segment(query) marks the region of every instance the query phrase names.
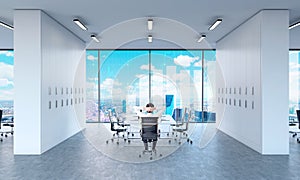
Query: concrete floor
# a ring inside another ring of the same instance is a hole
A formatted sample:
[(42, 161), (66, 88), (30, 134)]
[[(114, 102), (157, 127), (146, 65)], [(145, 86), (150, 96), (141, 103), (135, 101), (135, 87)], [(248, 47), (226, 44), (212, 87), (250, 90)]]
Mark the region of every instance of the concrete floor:
[(263, 156), (221, 132), (218, 131), (210, 143), (204, 148), (200, 148), (195, 144), (191, 145), (186, 143), (177, 149), (177, 151), (159, 160), (145, 163), (128, 163), (116, 160), (106, 156), (92, 146), (83, 134), (79, 133), (72, 137), (40, 156), (13, 156), (13, 137), (4, 138), (4, 141), (0, 145), (0, 179), (26, 179), (30, 180), (41, 179), (62, 179), (66, 180), (71, 179), (113, 179), (128, 179), (132, 180), (147, 179), (157, 179), (161, 180), (176, 179), (241, 179), (270, 179), (274, 180), (291, 179), (300, 179), (300, 146), (294, 138), (290, 138), (290, 156)]

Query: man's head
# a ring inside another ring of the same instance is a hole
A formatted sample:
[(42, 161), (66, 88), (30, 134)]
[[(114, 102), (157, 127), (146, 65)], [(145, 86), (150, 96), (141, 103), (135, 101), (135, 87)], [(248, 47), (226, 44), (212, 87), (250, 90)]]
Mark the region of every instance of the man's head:
[(150, 103), (149, 102), (146, 106), (146, 110), (148, 113), (152, 113), (156, 108), (155, 109), (154, 104)]

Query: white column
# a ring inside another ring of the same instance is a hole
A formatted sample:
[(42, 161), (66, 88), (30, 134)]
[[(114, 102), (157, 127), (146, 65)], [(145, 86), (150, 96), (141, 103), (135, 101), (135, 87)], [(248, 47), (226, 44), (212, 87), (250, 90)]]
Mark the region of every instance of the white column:
[(14, 61), (14, 70), (15, 96), (14, 100), (15, 115), (14, 154), (41, 154), (41, 77), (41, 16), (40, 11), (36, 10), (29, 11), (27, 10), (16, 10), (14, 16), (14, 54), (15, 52)]
[(289, 78), (289, 34), (288, 26), (289, 24), (289, 13), (287, 10), (277, 11), (266, 10), (262, 12), (261, 35), (261, 77), (262, 99), (262, 154), (289, 154), (288, 114), (289, 94), (288, 96)]

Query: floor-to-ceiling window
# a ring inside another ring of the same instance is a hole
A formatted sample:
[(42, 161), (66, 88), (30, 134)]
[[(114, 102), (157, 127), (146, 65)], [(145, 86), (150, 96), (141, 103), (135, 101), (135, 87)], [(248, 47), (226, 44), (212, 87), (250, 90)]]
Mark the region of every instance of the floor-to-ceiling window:
[(13, 69), (14, 61), (13, 50), (0, 50), (0, 109), (2, 109), (4, 115), (13, 115), (14, 111), (13, 106), (14, 83), (13, 82)]
[(300, 70), (300, 50), (290, 50), (289, 55), (289, 114), (296, 114), (296, 110), (299, 110), (300, 108), (300, 96), (299, 92), (300, 88), (300, 78), (299, 74)]
[(108, 122), (107, 111), (112, 110), (121, 113), (134, 113), (135, 107), (144, 106), (149, 102), (153, 102), (158, 107), (166, 107), (165, 114), (171, 114), (175, 108), (182, 109), (188, 107), (195, 116), (194, 120), (198, 122), (215, 122), (215, 67), (216, 59), (214, 50), (88, 50), (86, 59), (87, 85), (87, 122)]

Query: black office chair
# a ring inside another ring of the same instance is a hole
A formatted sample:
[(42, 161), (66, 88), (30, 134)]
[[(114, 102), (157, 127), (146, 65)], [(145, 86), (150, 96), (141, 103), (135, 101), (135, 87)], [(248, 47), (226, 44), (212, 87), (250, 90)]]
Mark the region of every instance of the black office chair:
[[(2, 116), (3, 110), (0, 110), (0, 129), (1, 131), (2, 118)], [(1, 137), (0, 139), (1, 143), (3, 140)]]
[[(300, 129), (300, 110), (296, 110), (297, 117), (298, 121), (298, 129)], [(300, 143), (300, 137), (297, 137), (297, 142)], [(297, 134), (294, 136), (293, 134), (293, 137), (297, 136), (298, 134), (299, 133), (300, 133), (300, 132), (295, 132)]]
[[(150, 160), (154, 159), (153, 158), (152, 156), (154, 152), (156, 155), (156, 145), (159, 135), (158, 125), (158, 121), (159, 117), (151, 117), (144, 116), (146, 117), (141, 117), (141, 134), (142, 140), (144, 143), (145, 150), (143, 150), (143, 154), (148, 153), (150, 153)], [(148, 147), (148, 143), (153, 143), (149, 151)], [(143, 156), (140, 153), (139, 157)], [(162, 156), (162, 154), (158, 155), (161, 156)]]
[(178, 121), (181, 121), (182, 117), (182, 108), (176, 108), (173, 110), (172, 117), (176, 122)]
[(7, 137), (9, 133), (10, 134), (13, 135), (14, 133), (14, 117), (13, 115), (10, 115), (2, 117), (1, 123), (2, 121), (2, 127), (10, 127), (10, 130), (8, 131), (3, 131), (1, 132), (1, 136), (5, 135), (3, 136)]
[[(178, 139), (178, 144), (180, 144), (182, 143), (182, 139), (186, 139), (191, 145), (193, 143), (189, 136), (187, 132), (188, 131), (189, 123), (191, 120), (191, 109), (188, 113), (186, 107), (183, 115), (181, 119), (181, 122), (178, 122), (175, 124), (170, 125), (175, 127), (173, 127), (173, 132), (176, 133), (174, 140), (177, 141)], [(177, 134), (177, 133), (179, 133), (179, 138)]]
[[(114, 136), (110, 139), (113, 143), (114, 139), (117, 139), (117, 142), (116, 142), (119, 146), (120, 133), (124, 132), (123, 133), (122, 138), (123, 138), (125, 142), (128, 138), (126, 140), (125, 135), (126, 133), (127, 135), (126, 131), (127, 133), (127, 125), (123, 124), (121, 124), (117, 119), (117, 121), (113, 121), (112, 113), (110, 111), (108, 114), (111, 126), (111, 131), (116, 132), (112, 135)], [(106, 142), (108, 145), (109, 140), (107, 140)]]

